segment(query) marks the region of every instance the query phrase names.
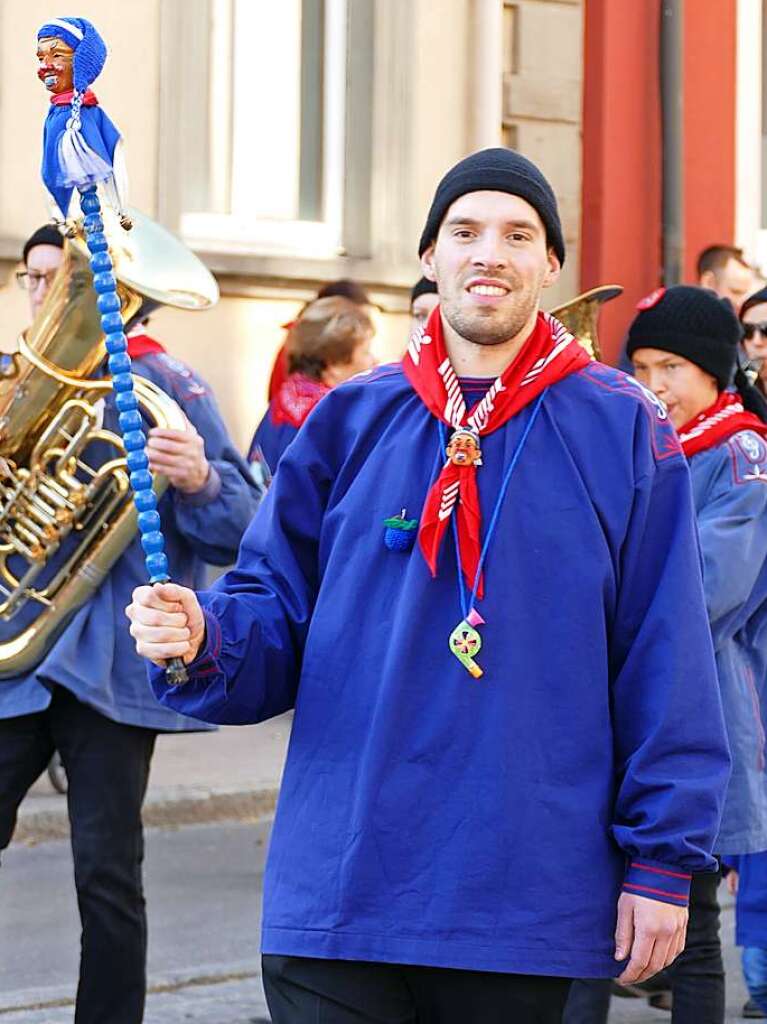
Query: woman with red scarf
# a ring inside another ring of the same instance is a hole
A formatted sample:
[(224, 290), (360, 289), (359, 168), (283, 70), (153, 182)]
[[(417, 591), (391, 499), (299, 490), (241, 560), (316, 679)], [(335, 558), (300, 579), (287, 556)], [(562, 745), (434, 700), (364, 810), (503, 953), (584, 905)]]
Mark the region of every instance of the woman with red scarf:
[[(741, 331), (731, 304), (705, 289), (687, 285), (657, 290), (641, 302), (629, 330), (627, 348), (637, 380), (660, 400), (677, 432), (690, 468), (703, 564), (705, 593), (733, 766), (720, 830), (714, 849), (720, 855), (742, 855), (767, 849), (767, 776), (765, 772), (765, 718), (763, 702), (767, 663), (767, 451), (764, 401), (736, 364)], [(724, 976), (719, 935), (718, 872), (693, 874), (686, 950), (666, 972), (673, 995), (673, 1024), (722, 1024), (725, 1018)], [(608, 1006), (595, 984), (575, 985), (565, 1018), (566, 1024), (605, 1024)], [(686, 608), (679, 607), (680, 621)]]
[(374, 331), (373, 324), (364, 309), (349, 299), (338, 296), (319, 298), (310, 303), (291, 327), (288, 339), (288, 376), (278, 388), (252, 440), (248, 459), (252, 463), (263, 457), (272, 475), (282, 454), (316, 404), (333, 387), (375, 365), (370, 346)]

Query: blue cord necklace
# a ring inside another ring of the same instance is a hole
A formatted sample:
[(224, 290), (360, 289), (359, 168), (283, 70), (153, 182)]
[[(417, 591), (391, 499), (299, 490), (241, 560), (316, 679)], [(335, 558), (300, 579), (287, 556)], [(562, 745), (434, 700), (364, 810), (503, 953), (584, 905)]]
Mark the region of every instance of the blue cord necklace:
[[(538, 397), (508, 465), (501, 484), (482, 546), (472, 589), (469, 596), (462, 574), (460, 549), (456, 515), (452, 516), (452, 530), (454, 541), (460, 606), (464, 617), (451, 633), (448, 642), (451, 651), (476, 680), (484, 674), (475, 659), (482, 646), (482, 638), (476, 627), (486, 622), (474, 607), (491, 540), (498, 522), (502, 505), (509, 487), (511, 479), (533, 426), (538, 416), (548, 387)], [(447, 447), (447, 433), (445, 423), (438, 421), (442, 454)]]

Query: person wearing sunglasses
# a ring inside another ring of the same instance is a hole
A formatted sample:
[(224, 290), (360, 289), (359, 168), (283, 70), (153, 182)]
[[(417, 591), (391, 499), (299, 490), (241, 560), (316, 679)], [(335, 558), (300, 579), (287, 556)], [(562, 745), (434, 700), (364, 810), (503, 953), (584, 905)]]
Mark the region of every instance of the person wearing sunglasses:
[(767, 286), (747, 297), (741, 308), (740, 316), (743, 332), (742, 347), (752, 370), (756, 375), (755, 383), (762, 393), (767, 394)]

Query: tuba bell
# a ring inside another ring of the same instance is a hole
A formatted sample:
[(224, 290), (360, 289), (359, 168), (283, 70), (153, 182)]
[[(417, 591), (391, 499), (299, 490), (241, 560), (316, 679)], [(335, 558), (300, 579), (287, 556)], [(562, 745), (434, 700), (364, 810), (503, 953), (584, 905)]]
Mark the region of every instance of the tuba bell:
[(593, 359), (599, 360), (601, 356), (597, 330), (598, 318), (601, 305), (623, 293), (623, 287), (616, 285), (604, 285), (589, 290), (548, 312), (555, 317), (572, 333)]
[[(86, 603), (137, 532), (123, 445), (119, 435), (103, 426), (104, 399), (111, 393), (111, 382), (98, 376), (106, 355), (81, 222), (65, 240), (63, 259), (43, 306), (0, 375), (0, 678), (23, 674), (40, 663), (73, 613)], [(217, 283), (201, 262), (172, 235), (137, 211), (131, 211), (132, 230), (126, 231), (107, 210), (104, 217), (126, 329), (162, 304), (190, 310), (210, 308), (218, 299)], [(147, 425), (186, 430), (187, 423), (179, 406), (150, 380), (137, 376), (134, 390)], [(168, 480), (157, 476), (154, 487), (159, 496), (166, 488)]]

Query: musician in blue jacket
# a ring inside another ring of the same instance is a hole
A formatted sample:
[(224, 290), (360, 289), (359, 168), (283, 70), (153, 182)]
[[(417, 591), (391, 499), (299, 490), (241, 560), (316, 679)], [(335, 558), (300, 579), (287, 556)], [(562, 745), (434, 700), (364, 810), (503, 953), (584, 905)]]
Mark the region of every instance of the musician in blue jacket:
[(558, 277), (565, 248), (553, 191), (537, 167), (512, 150), (493, 149), (471, 155), (446, 174), (437, 190), (420, 243), (424, 272), (437, 281), (441, 301), (399, 365), (377, 369), (334, 390), (317, 406), (283, 456), (269, 493), (244, 539), (237, 567), (200, 597), (182, 586), (139, 587), (128, 610), (139, 651), (155, 662), (179, 654), (190, 664), (190, 683), (170, 688), (159, 666), (151, 675), (162, 704), (211, 722), (255, 722), (295, 706), (295, 720), (267, 866), (262, 939), (265, 988), (275, 1023), (427, 1020), (448, 1024), (553, 1024), (560, 1020), (572, 976), (645, 978), (672, 961), (683, 948), (690, 874), (716, 868), (711, 854), (730, 768), (701, 578), (688, 468), (662, 405), (637, 382), (590, 360), (559, 322), (540, 312), (541, 291)]
[[(77, 893), (82, 926), (82, 949), (75, 1021), (80, 1024), (138, 1024), (142, 1020), (146, 982), (146, 918), (141, 876), (143, 839), (140, 813), (157, 733), (204, 729), (208, 727), (157, 703), (148, 687), (144, 666), (122, 624), (132, 589), (146, 576), (138, 538), (124, 551), (90, 600), (73, 617), (36, 669), (20, 677), (0, 679), (0, 850), (9, 844), (14, 830), (18, 805), (58, 748), (66, 770)], [(172, 483), (159, 505), (173, 577), (191, 586), (203, 586), (206, 562), (223, 566), (234, 561), (241, 536), (255, 512), (260, 496), (246, 465), (230, 439), (207, 384), (146, 334), (133, 332), (128, 339), (134, 370), (159, 386), (179, 404), (190, 423), (189, 431), (151, 430), (147, 449), (153, 470), (164, 473)], [(32, 316), (39, 310), (62, 255), (62, 238), (53, 227), (36, 231), (25, 247), (21, 280), (28, 289)], [(104, 414), (104, 427), (116, 431), (118, 419), (110, 396)], [(10, 639), (13, 626), (0, 622), (0, 642)]]
[[(704, 587), (733, 766), (715, 852), (726, 857), (767, 850), (767, 776), (765, 772), (764, 693), (767, 666), (767, 425), (763, 420), (765, 402), (736, 367), (741, 328), (729, 302), (698, 286), (676, 286), (643, 299), (629, 330), (627, 348), (636, 376), (664, 403), (690, 467), (703, 562)], [(703, 874), (693, 877), (687, 950), (667, 973), (673, 996), (673, 1024), (723, 1024), (725, 1011), (724, 974), (719, 933), (718, 874)], [(606, 1004), (597, 1011), (593, 1001), (591, 1013), (568, 1006), (567, 1024), (599, 1024), (607, 1019)], [(685, 600), (677, 610), (680, 622), (688, 612)], [(575, 988), (570, 1003), (587, 1001)]]

